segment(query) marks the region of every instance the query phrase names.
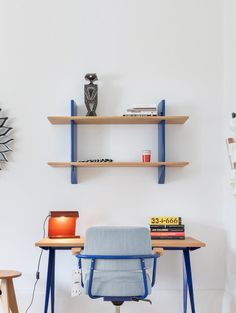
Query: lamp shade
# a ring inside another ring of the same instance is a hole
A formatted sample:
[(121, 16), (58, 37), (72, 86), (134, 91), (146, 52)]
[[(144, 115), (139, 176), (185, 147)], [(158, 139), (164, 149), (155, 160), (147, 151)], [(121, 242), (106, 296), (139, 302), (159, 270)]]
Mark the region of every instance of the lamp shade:
[(76, 235), (76, 221), (79, 216), (79, 215), (78, 211), (51, 211), (49, 220), (48, 225), (48, 237), (51, 238), (78, 238), (81, 236)]

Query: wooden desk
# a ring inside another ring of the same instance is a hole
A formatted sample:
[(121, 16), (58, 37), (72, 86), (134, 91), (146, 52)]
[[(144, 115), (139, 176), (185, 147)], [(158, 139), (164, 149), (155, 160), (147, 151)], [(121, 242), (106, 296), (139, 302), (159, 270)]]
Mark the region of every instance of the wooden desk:
[[(191, 237), (187, 237), (183, 240), (152, 240), (152, 248), (162, 248), (165, 250), (178, 250), (182, 251), (183, 255), (183, 313), (187, 313), (187, 295), (189, 291), (189, 293), (191, 308), (192, 313), (195, 313), (194, 297), (192, 275), (191, 268), (190, 255), (190, 251), (192, 251), (206, 246), (206, 244), (198, 240)], [(54, 313), (54, 301), (55, 279), (55, 250), (69, 250), (76, 247), (80, 248), (84, 248), (84, 238), (83, 238), (69, 239), (55, 239), (45, 238), (35, 243), (35, 247), (36, 246), (49, 251), (48, 267), (45, 300), (44, 313), (48, 313), (49, 296), (51, 293), (51, 313)]]
[[(187, 237), (183, 240), (152, 240), (152, 248), (157, 247), (166, 248), (166, 249), (175, 247), (180, 248), (189, 248), (193, 250), (206, 246), (206, 244), (198, 240), (191, 237)], [(84, 246), (84, 239), (82, 236), (81, 238), (69, 239), (56, 239), (44, 238), (41, 240), (35, 243), (35, 246), (42, 248), (50, 248), (52, 247), (57, 248), (55, 247), (61, 248), (65, 247), (69, 248), (78, 247), (83, 248)]]

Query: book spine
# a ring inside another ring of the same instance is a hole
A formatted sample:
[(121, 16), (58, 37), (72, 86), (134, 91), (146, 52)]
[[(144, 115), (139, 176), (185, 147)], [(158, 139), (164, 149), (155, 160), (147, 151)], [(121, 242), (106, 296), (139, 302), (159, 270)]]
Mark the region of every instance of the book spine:
[(174, 237), (183, 236), (186, 234), (183, 232), (151, 232), (151, 236), (165, 237), (169, 236)]
[(159, 228), (176, 228), (183, 227), (186, 225), (182, 224), (174, 225), (170, 225), (162, 224), (164, 225), (154, 224), (150, 224), (150, 228), (154, 227)]
[(152, 109), (148, 110), (137, 110), (127, 109), (127, 112), (134, 113), (153, 113), (157, 114), (157, 110), (150, 110)]
[(145, 107), (147, 108), (143, 107), (139, 107), (141, 108), (135, 108), (127, 109), (127, 112), (133, 112), (148, 111), (157, 111), (157, 108), (155, 107)]
[(158, 232), (161, 231), (159, 232), (165, 231), (170, 232), (181, 231), (185, 231), (185, 229), (184, 225), (168, 225), (166, 226), (150, 226), (150, 231), (154, 232)]
[(169, 237), (171, 236), (165, 237), (151, 236), (151, 239), (154, 240), (184, 240), (185, 238), (185, 236), (183, 236)]
[(148, 114), (149, 113), (142, 114), (136, 113), (138, 114), (134, 113), (131, 113), (133, 114), (126, 113), (128, 114), (123, 114), (123, 116), (157, 116), (156, 112), (155, 114), (150, 114), (152, 113)]
[(177, 216), (152, 216), (150, 219), (150, 225), (156, 226), (163, 225), (169, 226), (170, 225), (181, 225), (182, 223), (182, 218)]

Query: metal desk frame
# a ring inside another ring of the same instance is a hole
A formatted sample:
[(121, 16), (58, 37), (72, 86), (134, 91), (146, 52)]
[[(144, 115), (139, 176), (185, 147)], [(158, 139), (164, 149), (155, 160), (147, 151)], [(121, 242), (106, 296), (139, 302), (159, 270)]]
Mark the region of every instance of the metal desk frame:
[[(183, 254), (183, 313), (187, 313), (187, 305), (188, 293), (189, 295), (191, 308), (191, 312), (193, 313), (197, 312), (195, 310), (194, 296), (193, 283), (191, 267), (190, 252), (194, 250), (201, 248), (199, 247), (178, 247), (175, 246), (171, 247), (163, 247), (164, 250), (178, 251), (181, 250)], [(51, 302), (51, 313), (54, 313), (55, 305), (55, 262), (56, 250), (70, 250), (75, 246), (71, 246), (67, 246), (59, 247), (48, 247), (42, 246), (41, 248), (49, 251), (48, 262), (47, 276), (46, 287), (45, 302), (44, 309), (44, 313), (48, 313), (49, 299), (51, 299), (50, 304)]]

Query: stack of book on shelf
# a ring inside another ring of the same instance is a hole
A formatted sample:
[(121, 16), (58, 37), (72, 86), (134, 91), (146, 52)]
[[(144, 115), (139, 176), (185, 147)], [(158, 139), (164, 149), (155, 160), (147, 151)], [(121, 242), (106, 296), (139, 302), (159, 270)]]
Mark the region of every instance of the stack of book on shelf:
[(122, 115), (124, 116), (157, 116), (157, 108), (153, 106), (154, 107), (148, 107), (142, 106), (144, 107), (136, 107), (129, 109), (127, 109), (127, 113), (125, 114)]
[(185, 227), (182, 223), (182, 221), (181, 217), (171, 216), (166, 217), (162, 216), (157, 216), (159, 217), (151, 217), (150, 220), (150, 229), (151, 239), (177, 239), (182, 240), (180, 239), (185, 239)]

